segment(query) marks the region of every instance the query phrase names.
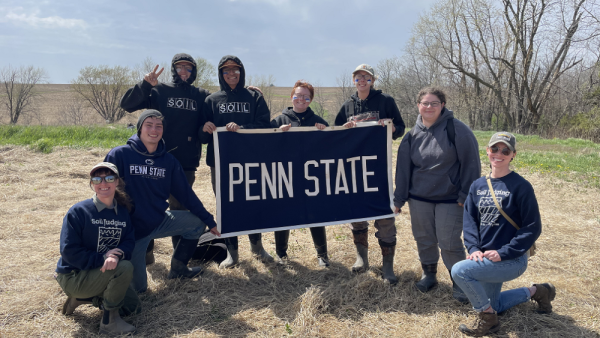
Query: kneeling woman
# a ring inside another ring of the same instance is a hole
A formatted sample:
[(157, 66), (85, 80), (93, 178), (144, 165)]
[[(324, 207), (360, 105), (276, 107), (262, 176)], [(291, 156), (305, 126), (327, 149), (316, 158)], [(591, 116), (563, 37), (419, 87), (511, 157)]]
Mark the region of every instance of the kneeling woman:
[(128, 288), (133, 276), (133, 265), (129, 262), (135, 243), (134, 233), (128, 210), (132, 207), (128, 195), (122, 190), (123, 184), (115, 164), (103, 162), (93, 167), (90, 173), (90, 184), (95, 192), (94, 197), (75, 204), (64, 217), (60, 238), (60, 250), (61, 256), (57, 264), (57, 281), (68, 297), (63, 307), (63, 314), (71, 314), (78, 305), (89, 303), (100, 305), (104, 312), (100, 327), (100, 333), (113, 335), (134, 332), (136, 328), (122, 320), (119, 313), (120, 308), (125, 315), (139, 310), (139, 299), (134, 291)]
[[(284, 131), (288, 130), (292, 127), (316, 127), (320, 130), (325, 129), (328, 125), (326, 121), (314, 113), (309, 106), (314, 96), (314, 88), (310, 83), (300, 80), (295, 83), (292, 91), (291, 96), (293, 106), (286, 109), (281, 114), (271, 121), (271, 125), (275, 128), (279, 128)], [(319, 266), (329, 266), (327, 251), (326, 232), (325, 227), (311, 227), (310, 229), (317, 255)], [(276, 259), (279, 264), (284, 263), (284, 259), (287, 259), (287, 250), (290, 230), (275, 231), (276, 255)]]
[(509, 165), (516, 155), (516, 140), (514, 135), (506, 132), (501, 132), (493, 135), (487, 147), (487, 154), (492, 170), (488, 176), (479, 178), (471, 185), (465, 205), (463, 224), (464, 242), (469, 254), (466, 260), (456, 263), (452, 269), (452, 276), (467, 296), (478, 315), (478, 321), (470, 328), (461, 323), (459, 330), (468, 335), (479, 336), (498, 331), (499, 325), (497, 313), (502, 312), (516, 305), (532, 299), (539, 303), (538, 313), (549, 313), (553, 310), (551, 303), (556, 293), (554, 286), (550, 282), (501, 292), (503, 282), (512, 280), (524, 273), (527, 267), (530, 249), (541, 233), (541, 219), (534, 191), (530, 183), (522, 177), (509, 169)]

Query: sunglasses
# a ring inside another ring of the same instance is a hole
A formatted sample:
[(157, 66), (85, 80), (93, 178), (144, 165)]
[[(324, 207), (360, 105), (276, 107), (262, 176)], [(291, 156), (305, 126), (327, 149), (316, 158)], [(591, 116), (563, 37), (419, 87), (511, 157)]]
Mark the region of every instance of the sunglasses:
[[(512, 152), (509, 148), (505, 147), (501, 149), (501, 154), (505, 156), (509, 156)], [(497, 153), (500, 149), (498, 146), (494, 145), (490, 147), (491, 154), (492, 153)]]
[(94, 185), (98, 185), (102, 183), (102, 181), (105, 181), (107, 183), (113, 183), (117, 180), (116, 176), (112, 175), (107, 175), (109, 176), (101, 177), (93, 177), (92, 176), (91, 181)]

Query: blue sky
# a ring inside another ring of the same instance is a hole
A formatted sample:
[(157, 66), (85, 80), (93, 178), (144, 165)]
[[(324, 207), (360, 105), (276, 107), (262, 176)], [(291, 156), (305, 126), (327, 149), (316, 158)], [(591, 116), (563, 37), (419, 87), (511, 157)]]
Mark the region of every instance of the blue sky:
[(269, 0), (136, 1), (55, 1), (1, 0), (0, 5), (0, 67), (8, 66), (33, 65), (47, 69), (51, 83), (68, 83), (78, 75), (79, 69), (91, 65), (113, 65), (132, 66), (141, 62), (148, 56), (158, 62), (169, 62), (174, 54), (185, 51), (195, 57), (204, 57), (216, 66), (221, 57), (228, 54), (237, 55), (244, 63), (249, 75), (273, 75), (277, 86), (292, 86), (296, 80), (303, 79), (326, 86), (335, 86), (337, 77), (345, 71), (350, 71), (363, 62), (374, 66), (382, 59), (400, 55), (410, 35), (412, 26), (419, 16), (433, 4), (434, 0), (409, 1), (399, 0), (307, 0), (303, 1)]

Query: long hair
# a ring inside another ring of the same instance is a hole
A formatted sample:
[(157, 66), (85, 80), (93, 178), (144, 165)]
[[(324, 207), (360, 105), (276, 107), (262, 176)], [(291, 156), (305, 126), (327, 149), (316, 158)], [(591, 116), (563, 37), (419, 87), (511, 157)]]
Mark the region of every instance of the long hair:
[[(107, 168), (101, 168), (95, 171), (94, 171), (93, 175), (103, 174), (108, 175), (113, 175), (117, 177), (118, 183), (115, 189), (115, 195), (114, 197), (118, 204), (126, 207), (129, 212), (132, 212), (133, 205), (129, 196), (124, 190), (125, 182), (114, 172)], [(90, 177), (90, 186), (93, 190), (91, 179)]]

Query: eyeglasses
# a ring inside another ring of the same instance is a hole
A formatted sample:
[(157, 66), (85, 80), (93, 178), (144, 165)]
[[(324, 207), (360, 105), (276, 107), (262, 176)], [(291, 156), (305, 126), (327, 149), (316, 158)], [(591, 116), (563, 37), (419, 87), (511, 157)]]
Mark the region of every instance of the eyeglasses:
[(293, 100), (305, 100), (306, 102), (310, 102), (310, 100), (311, 100), (309, 95), (300, 95), (294, 94), (293, 96)]
[[(509, 156), (512, 152), (508, 147), (505, 147), (501, 149), (501, 154), (505, 156)], [(500, 149), (498, 146), (494, 145), (490, 147), (489, 146), (491, 153), (497, 153)]]
[(362, 79), (368, 81), (372, 80), (372, 76), (367, 74), (355, 74), (354, 77), (354, 81), (357, 82)]
[(228, 68), (223, 68), (222, 71), (224, 75), (231, 74), (229, 73), (236, 74), (240, 74), (240, 71), (238, 67), (232, 67)]
[(102, 183), (102, 181), (105, 181), (107, 183), (114, 183), (116, 180), (116, 176), (112, 175), (107, 175), (109, 176), (101, 177), (93, 177), (92, 176), (91, 181), (94, 185), (98, 185)]
[(189, 73), (191, 73), (193, 68), (190, 66), (176, 66), (175, 68), (177, 73), (183, 72), (184, 70), (188, 72)]
[(425, 107), (437, 107), (442, 103), (439, 101), (428, 102), (424, 101), (426, 102), (420, 102), (421, 105)]

